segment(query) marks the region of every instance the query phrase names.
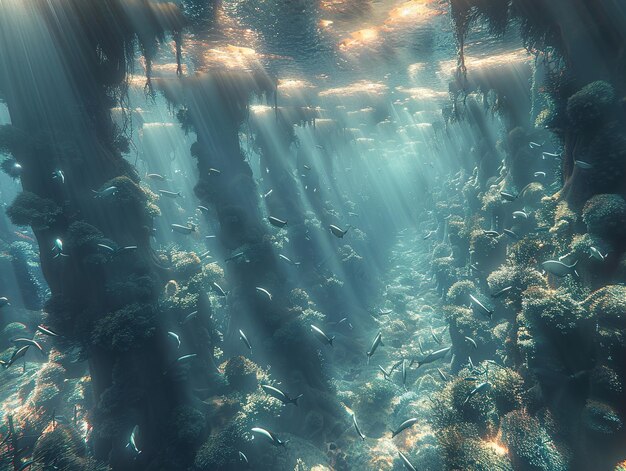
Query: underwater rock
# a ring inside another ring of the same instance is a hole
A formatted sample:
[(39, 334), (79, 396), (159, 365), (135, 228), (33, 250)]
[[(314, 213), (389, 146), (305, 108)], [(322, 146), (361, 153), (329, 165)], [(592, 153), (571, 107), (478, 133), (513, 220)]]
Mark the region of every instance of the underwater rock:
[(609, 241), (623, 242), (626, 237), (626, 202), (622, 196), (617, 194), (600, 194), (592, 197), (585, 203), (582, 212), (582, 218), (587, 227), (588, 232), (603, 238)]

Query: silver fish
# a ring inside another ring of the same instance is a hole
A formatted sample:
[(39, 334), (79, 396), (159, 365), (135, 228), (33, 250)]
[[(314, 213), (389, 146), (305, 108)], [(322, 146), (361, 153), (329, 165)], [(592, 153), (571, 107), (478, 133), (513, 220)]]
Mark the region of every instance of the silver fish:
[(0, 297), (0, 308), (11, 305), (10, 304), (9, 299), (6, 297)]
[(579, 160), (574, 160), (574, 164), (575, 166), (585, 170), (588, 170), (593, 168), (593, 165), (587, 162)]
[(112, 186), (100, 191), (92, 190), (92, 193), (94, 193), (94, 198), (102, 198), (114, 195), (117, 193), (118, 188), (116, 186)]
[(181, 341), (179, 336), (175, 333), (170, 331), (166, 333), (168, 334), (167, 335), (174, 340), (177, 344), (177, 349), (179, 349), (181, 345)]
[(412, 366), (413, 363), (417, 363), (417, 368), (425, 364), (431, 363), (440, 359), (443, 359), (451, 349), (451, 347), (446, 347), (430, 353), (425, 357), (418, 361), (412, 359), (409, 366)]
[(416, 469), (410, 462), (406, 456), (400, 451), (398, 451), (400, 457), (403, 463), (404, 467), (410, 471), (416, 471)]
[(474, 348), (474, 349), (478, 349), (477, 344), (474, 339), (470, 338), (472, 337), (465, 336), (465, 340), (466, 340), (470, 343), (471, 343)]
[(141, 453), (137, 445), (137, 437), (139, 430), (138, 425), (135, 425), (132, 430), (130, 435), (128, 445), (127, 443), (126, 447), (129, 448), (137, 454)]
[(198, 208), (197, 209), (203, 213), (209, 213), (209, 208), (208, 208), (205, 206), (200, 205), (196, 207)]
[(511, 230), (509, 229), (503, 229), (503, 233), (515, 240), (520, 240), (520, 236)]
[(439, 375), (443, 381), (447, 381), (447, 377), (446, 376), (440, 368), (437, 368), (437, 371)]
[(442, 341), (436, 336), (434, 331), (433, 330), (431, 325), (430, 328), (431, 335), (434, 341), (439, 345), (441, 345)]
[(357, 422), (355, 413), (354, 412), (350, 415), (352, 415), (353, 423), (355, 427), (355, 430), (362, 440), (365, 440), (366, 437), (365, 436), (361, 431), (359, 427)]
[(180, 325), (184, 325), (188, 323), (191, 320), (197, 317), (198, 311), (194, 311), (192, 312), (186, 316), (185, 317), (180, 323)]
[(269, 291), (265, 289), (260, 287), (255, 287), (256, 291), (261, 293), (267, 296), (270, 301), (272, 300), (272, 296), (270, 292)]
[(608, 255), (609, 254), (603, 255), (597, 248), (593, 246), (589, 248), (590, 257), (603, 262)]
[(279, 254), (278, 257), (288, 263), (295, 266), (298, 266), (302, 263), (300, 262), (294, 262), (286, 256), (282, 254)]
[(174, 192), (166, 190), (158, 190), (159, 193), (163, 196), (174, 199), (175, 198), (182, 197), (182, 196), (181, 192)]
[(159, 174), (155, 173), (147, 173), (145, 177), (153, 180), (164, 181), (167, 179), (165, 177)]
[(406, 389), (407, 373), (406, 361), (407, 360), (403, 359), (401, 365), (402, 369), (401, 367), (402, 383), (404, 388)]
[(208, 174), (216, 176), (221, 174), (221, 171), (217, 169), (213, 168), (209, 168), (208, 170)]
[(392, 430), (392, 438), (393, 438), (403, 431), (413, 426), (418, 420), (418, 418), (411, 418), (406, 420), (395, 430), (396, 431)]
[(513, 218), (519, 218), (528, 219), (528, 214), (524, 211), (518, 210), (520, 211), (514, 211), (512, 214)]
[(225, 297), (227, 296), (227, 294), (221, 287), (217, 282), (213, 282), (212, 286), (217, 292), (220, 296)]
[(546, 172), (540, 171), (538, 171), (534, 173), (534, 177), (539, 178), (545, 178), (546, 176)]
[(271, 225), (277, 227), (282, 228), (286, 226), (287, 225), (287, 221), (286, 220), (282, 220), (278, 218), (271, 216), (269, 216), (268, 219)]
[(190, 223), (186, 226), (185, 226), (177, 224), (171, 224), (171, 228), (172, 232), (177, 232), (184, 235), (188, 235), (196, 231), (196, 227), (194, 223)]
[(477, 306), (491, 319), (493, 316), (493, 310), (488, 309), (486, 306), (475, 297), (471, 294), (470, 293), (470, 298), (473, 303)]
[(34, 346), (41, 354), (45, 356), (46, 355), (42, 346), (36, 341), (32, 339), (24, 338), (16, 338), (11, 340), (11, 342), (16, 343), (24, 343), (28, 345)]
[(240, 461), (243, 462), (247, 465), (249, 464), (248, 458), (247, 457), (243, 452), (239, 451), (238, 452)]
[(488, 391), (491, 387), (490, 383), (486, 382), (483, 382), (477, 386), (471, 391), (470, 392), (466, 398), (463, 404), (465, 405), (473, 396), (479, 393)]
[(329, 337), (319, 328), (313, 325), (311, 325), (311, 329), (312, 331), (318, 338), (322, 343), (330, 345), (332, 348), (335, 336)]
[(517, 198), (517, 196), (507, 192), (502, 191), (500, 194), (503, 199), (510, 202), (515, 201)]
[(265, 437), (275, 446), (284, 446), (290, 441), (288, 440), (282, 441), (273, 433), (263, 428), (259, 427), (255, 427), (251, 429), (252, 432), (260, 435)]
[(252, 352), (252, 347), (247, 337), (244, 332), (240, 329), (239, 332), (240, 338), (244, 343), (248, 349)]
[(338, 238), (342, 238), (345, 236), (349, 229), (349, 227), (344, 230), (335, 225), (330, 225), (329, 228), (332, 234)]
[(495, 293), (494, 293), (490, 296), (493, 298), (498, 298), (510, 291), (513, 287), (514, 286), (508, 286), (504, 288), (503, 288)]
[(64, 174), (62, 170), (56, 170), (52, 172), (52, 179), (59, 180), (63, 185), (65, 181), (65, 177)]
[(293, 405), (298, 406), (297, 400), (303, 396), (303, 393), (293, 398), (289, 398), (288, 394), (272, 386), (268, 385), (260, 385), (265, 391), (266, 393), (282, 402), (284, 404), (295, 404)]
[(577, 260), (573, 265), (568, 265), (560, 261), (556, 260), (549, 260), (541, 264), (543, 269), (547, 272), (559, 277), (563, 277), (567, 275), (578, 277), (578, 274), (575, 268), (578, 262)]
[(59, 337), (59, 334), (41, 325), (38, 325), (36, 329), (46, 335), (53, 337)]
[(497, 231), (493, 230), (485, 230), (484, 229), (483, 234), (490, 237), (499, 237), (500, 234)]
[(6, 370), (7, 369), (11, 366), (19, 359), (25, 356), (25, 355), (30, 347), (30, 345), (25, 345), (14, 351), (9, 361), (4, 365)]
[(378, 333), (372, 343), (370, 350), (366, 353), (367, 357), (367, 362), (369, 365), (369, 361), (371, 357), (375, 352), (379, 345), (384, 346), (382, 339), (381, 332), (378, 332)]
[(380, 370), (383, 374), (383, 376), (385, 380), (389, 380), (390, 378), (390, 372), (388, 372), (380, 365), (378, 365), (378, 366)]

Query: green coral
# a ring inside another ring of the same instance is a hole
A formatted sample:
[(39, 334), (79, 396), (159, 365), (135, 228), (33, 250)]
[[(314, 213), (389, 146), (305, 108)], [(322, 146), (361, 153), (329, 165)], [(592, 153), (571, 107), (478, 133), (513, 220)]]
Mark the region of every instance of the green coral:
[(596, 81), (585, 86), (569, 98), (567, 102), (567, 116), (574, 130), (580, 132), (588, 132), (593, 129), (609, 115), (615, 103), (615, 91), (611, 84), (603, 81)]
[(238, 391), (249, 392), (257, 388), (258, 384), (257, 375), (259, 368), (255, 363), (243, 356), (236, 356), (227, 361), (224, 372), (230, 386)]
[(594, 400), (588, 400), (583, 410), (581, 418), (583, 426), (588, 432), (596, 436), (605, 437), (617, 434), (624, 426), (622, 417), (613, 407), (608, 404)]
[(600, 194), (592, 197), (585, 203), (582, 212), (582, 218), (586, 225), (589, 233), (596, 235), (610, 241), (622, 241), (626, 236), (626, 202), (621, 195), (613, 194)]
[(111, 351), (118, 352), (123, 352), (141, 347), (143, 341), (153, 336), (155, 330), (153, 309), (150, 305), (144, 304), (134, 303), (111, 313), (98, 320), (94, 327), (91, 338), (94, 344)]
[(240, 465), (238, 452), (242, 449), (241, 444), (245, 441), (242, 435), (235, 426), (230, 426), (212, 435), (207, 440), (202, 446), (196, 455), (194, 465), (198, 471), (228, 471), (236, 468)]
[(31, 192), (22, 191), (15, 199), (11, 205), (7, 208), (6, 212), (13, 224), (20, 226), (30, 226), (35, 230), (43, 230), (52, 227), (57, 221), (62, 213), (62, 208), (50, 199), (43, 198)]

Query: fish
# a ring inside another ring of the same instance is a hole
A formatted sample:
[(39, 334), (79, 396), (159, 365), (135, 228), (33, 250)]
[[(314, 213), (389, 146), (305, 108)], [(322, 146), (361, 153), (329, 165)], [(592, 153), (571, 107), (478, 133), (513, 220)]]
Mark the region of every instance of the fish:
[(530, 141), (532, 142), (529, 142), (529, 146), (531, 149), (538, 148), (543, 146), (543, 144), (541, 144), (534, 142)]
[(593, 168), (594, 166), (591, 164), (587, 162), (579, 160), (574, 160), (574, 165), (579, 168), (581, 169), (588, 170)]
[(447, 381), (447, 377), (446, 376), (440, 368), (436, 368), (438, 373), (440, 377), (443, 381)]
[(252, 432), (260, 435), (265, 437), (275, 446), (281, 446), (285, 447), (289, 440), (282, 441), (273, 433), (263, 428), (259, 427), (253, 427), (251, 430)]
[(353, 212), (348, 212), (348, 215), (351, 217), (359, 217), (359, 215), (357, 213)]
[(30, 345), (25, 345), (14, 351), (9, 361), (4, 365), (6, 370), (7, 369), (19, 359), (25, 356), (25, 355), (30, 347)]
[(540, 171), (536, 171), (538, 172), (534, 172), (534, 177), (537, 178), (545, 178), (546, 176), (546, 172)]
[(380, 309), (379, 312), (382, 315), (387, 315), (392, 313), (394, 311), (391, 309)]
[(357, 433), (363, 441), (364, 441), (366, 437), (365, 436), (361, 431), (359, 427), (357, 422), (355, 413), (353, 411), (352, 414), (352, 418), (355, 429)]
[(383, 342), (382, 341), (382, 337), (381, 332), (378, 332), (378, 333), (372, 343), (370, 350), (366, 353), (367, 357), (367, 362), (369, 365), (369, 361), (371, 357), (375, 352), (379, 345), (384, 346)]
[(69, 256), (68, 255), (63, 253), (63, 243), (62, 239), (58, 238), (56, 238), (54, 242), (54, 244), (52, 248), (52, 252), (55, 253), (54, 257), (55, 259), (60, 256), (65, 257)]
[(465, 340), (466, 340), (470, 343), (471, 343), (474, 348), (474, 349), (478, 349), (477, 344), (474, 339), (470, 338), (472, 337), (465, 336)]
[(178, 357), (175, 361), (175, 363), (184, 363), (189, 361), (198, 356), (195, 353), (193, 354), (189, 354)]
[(52, 179), (56, 180), (60, 180), (60, 181), (63, 185), (65, 181), (65, 176), (62, 170), (54, 170), (52, 173)]
[(303, 393), (293, 398), (289, 398), (288, 394), (272, 386), (268, 385), (260, 385), (266, 393), (282, 402), (284, 404), (293, 404), (298, 407), (297, 401), (303, 396)]
[(252, 352), (252, 348), (251, 344), (248, 339), (244, 332), (240, 329), (239, 332), (240, 338), (244, 343), (251, 353)]
[(503, 233), (515, 240), (520, 240), (520, 236), (513, 231), (509, 229), (503, 229)]
[(390, 380), (390, 375), (391, 373), (386, 371), (381, 365), (378, 365), (378, 367), (383, 374), (384, 379), (386, 380)]
[(303, 164), (303, 168), (306, 170), (311, 170), (311, 167), (305, 164), (304, 166)]
[(286, 256), (282, 254), (279, 254), (278, 257), (288, 263), (295, 266), (298, 266), (302, 263), (300, 262), (294, 262)]
[(249, 463), (247, 456), (242, 452), (238, 450), (239, 459), (240, 461), (245, 463), (247, 466)]
[(196, 207), (198, 208), (197, 209), (203, 213), (209, 213), (210, 210), (206, 206), (200, 205)]
[(158, 190), (159, 193), (163, 196), (174, 199), (182, 196), (181, 192), (174, 192), (167, 190)]
[(177, 224), (171, 224), (171, 228), (172, 232), (177, 232), (184, 235), (188, 235), (196, 231), (197, 226), (192, 223), (190, 223), (186, 226), (185, 226)]
[(332, 234), (338, 238), (342, 238), (345, 236), (349, 229), (349, 227), (344, 230), (343, 230), (337, 226), (330, 224), (329, 228)]
[(157, 173), (147, 173), (146, 176), (146, 178), (154, 180), (163, 181), (167, 180), (166, 179), (165, 177)]
[(176, 333), (169, 331), (168, 330), (167, 334), (170, 338), (174, 339), (174, 340), (177, 344), (177, 349), (179, 349), (181, 345), (181, 341), (179, 336)]
[(398, 451), (400, 457), (403, 463), (404, 467), (410, 471), (416, 471), (416, 469), (410, 462), (406, 456), (400, 451)]
[(492, 298), (498, 298), (510, 291), (512, 288), (513, 290), (513, 285), (502, 288), (501, 290), (500, 290), (492, 294), (491, 295)]
[(484, 383), (481, 383), (477, 386), (471, 391), (470, 392), (463, 403), (464, 406), (473, 396), (474, 396), (479, 393), (488, 391), (491, 387), (491, 384), (487, 382), (482, 382)]
[(434, 341), (439, 345), (441, 345), (442, 341), (436, 336), (431, 325), (430, 329), (431, 335)]
[(579, 261), (574, 262), (572, 265), (568, 265), (560, 261), (556, 260), (549, 260), (541, 264), (543, 269), (547, 272), (552, 274), (558, 277), (563, 277), (569, 275), (577, 277), (579, 276), (575, 268), (578, 262)]
[(502, 198), (503, 199), (507, 201), (511, 202), (516, 200), (518, 196), (507, 192), (502, 191), (500, 194)]
[(403, 431), (411, 427), (416, 423), (417, 423), (418, 419), (414, 417), (406, 420), (395, 430), (391, 430), (392, 434), (392, 438), (393, 438)]
[(550, 157), (554, 157), (556, 158), (561, 157), (561, 155), (563, 154), (559, 153), (542, 152), (542, 157), (544, 160), (546, 156)]
[(101, 191), (91, 190), (94, 194), (94, 198), (102, 198), (114, 195), (117, 193), (118, 189), (116, 186), (111, 186)]
[(405, 359), (402, 359), (401, 367), (402, 383), (406, 390), (406, 388), (407, 372), (406, 361)]
[(263, 195), (265, 199), (266, 198), (268, 197), (273, 193), (273, 189), (271, 189)]
[(139, 431), (139, 429), (138, 425), (135, 425), (132, 430), (127, 444), (126, 447), (129, 448), (137, 454), (141, 454), (141, 450), (138, 448), (136, 439)]
[(603, 262), (608, 255), (608, 253), (604, 255), (595, 247), (591, 246), (589, 249), (590, 257)]
[(225, 259), (224, 261), (227, 262), (240, 258), (244, 256), (245, 256), (245, 252), (241, 251), (243, 252), (239, 252)]
[(493, 310), (489, 309), (481, 302), (474, 296), (471, 293), (469, 296), (472, 302), (477, 306), (491, 319), (493, 316)]
[(525, 211), (517, 210), (519, 211), (514, 211), (512, 214), (513, 218), (517, 219), (518, 218), (528, 219), (528, 215)]
[(286, 220), (282, 220), (278, 218), (271, 216), (269, 216), (268, 219), (271, 225), (277, 227), (282, 228), (286, 226), (287, 225), (287, 221)]
[(431, 230), (430, 232), (429, 230), (423, 238), (423, 240), (428, 240), (432, 235), (436, 233), (436, 230)]
[(409, 366), (413, 366), (413, 363), (417, 363), (417, 368), (425, 364), (431, 363), (440, 359), (443, 359), (452, 348), (449, 346), (432, 352), (427, 355), (422, 359), (418, 361), (414, 360), (414, 359), (410, 362)]
[(256, 291), (262, 293), (267, 296), (270, 301), (272, 300), (272, 295), (269, 291), (265, 289), (260, 287), (255, 287)]
[(187, 315), (180, 323), (180, 325), (184, 325), (190, 321), (192, 319), (197, 317), (198, 311), (196, 310)]
[(483, 234), (490, 237), (499, 237), (500, 234), (497, 231), (493, 230), (485, 230), (484, 229)]
[(16, 338), (11, 340), (14, 343), (24, 343), (33, 346), (44, 356), (46, 356), (45, 352), (42, 346), (36, 341), (32, 339), (24, 338)]
[(36, 329), (46, 335), (53, 337), (59, 337), (59, 334), (58, 334), (50, 329), (42, 325), (38, 325)]
[(213, 282), (212, 285), (213, 287), (217, 292), (220, 296), (225, 297), (227, 296), (227, 294), (221, 287), (217, 282)]
[(221, 171), (217, 169), (213, 168), (209, 168), (208, 170), (208, 174), (216, 176), (221, 174)]
[(329, 337), (319, 328), (314, 325), (311, 325), (311, 329), (312, 331), (318, 338), (322, 343), (330, 345), (332, 348), (333, 344), (333, 340), (335, 339), (335, 336)]
[(10, 306), (11, 304), (8, 298), (3, 296), (4, 297), (0, 297), (0, 308), (7, 306)]

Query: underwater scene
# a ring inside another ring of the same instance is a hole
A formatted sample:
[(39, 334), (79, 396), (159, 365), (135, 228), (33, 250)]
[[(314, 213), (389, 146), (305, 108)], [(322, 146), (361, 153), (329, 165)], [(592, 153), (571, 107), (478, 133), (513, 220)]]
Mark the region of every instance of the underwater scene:
[(0, 471), (626, 471), (626, 0), (0, 0)]

